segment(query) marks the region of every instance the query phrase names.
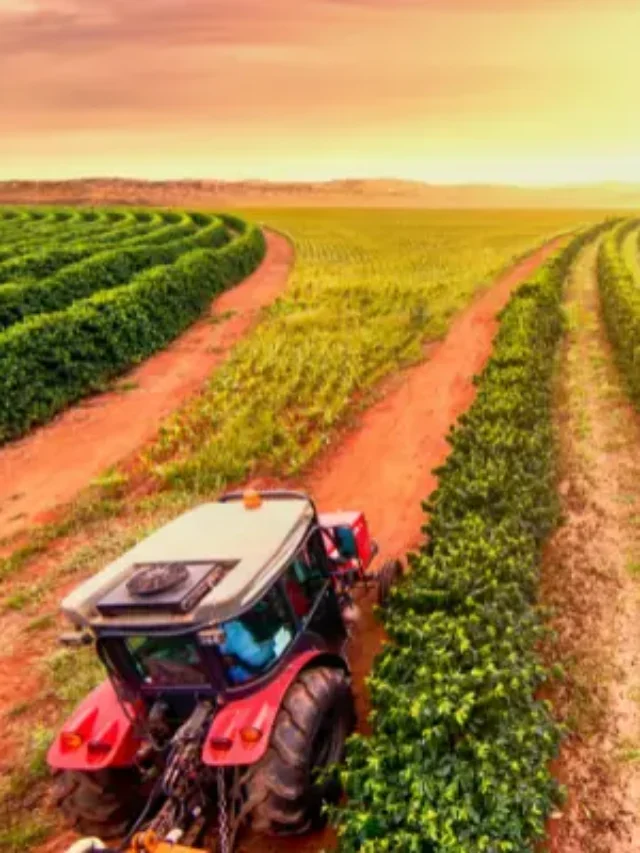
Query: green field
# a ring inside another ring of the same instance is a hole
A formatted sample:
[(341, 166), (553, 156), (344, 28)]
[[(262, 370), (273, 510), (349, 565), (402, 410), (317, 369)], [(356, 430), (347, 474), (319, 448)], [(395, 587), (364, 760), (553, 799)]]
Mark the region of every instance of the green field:
[[(114, 472), (81, 498), (65, 520), (40, 531), (0, 562), (1, 608), (20, 644), (41, 649), (32, 664), (41, 674), (41, 692), (17, 703), (5, 720), (19, 758), (0, 781), (0, 808), (10, 815), (0, 841), (12, 853), (31, 847), (56, 829), (51, 813), (42, 808), (48, 784), (44, 753), (59, 723), (100, 674), (91, 655), (54, 649), (58, 593), (92, 573), (162, 523), (230, 483), (264, 469), (279, 475), (300, 471), (331, 440), (349, 412), (371, 400), (382, 377), (422, 357), (424, 343), (442, 337), (455, 315), (502, 269), (550, 238), (594, 224), (603, 214), (576, 212), (253, 210), (242, 216), (288, 234), (295, 247), (295, 266), (286, 290), (211, 379), (205, 393), (167, 421), (145, 464), (166, 489), (130, 498), (126, 478)], [(467, 423), (454, 440), (454, 453), (435, 498), (431, 531), (436, 546), (417, 555), (415, 581), (397, 599), (386, 626), (397, 645), (381, 656), (373, 674), (374, 732), (371, 740), (354, 742), (344, 775), (351, 806), (335, 816), (343, 832), (343, 851), (414, 849), (425, 833), (438, 851), (489, 850), (487, 837), (522, 851), (538, 835), (556, 792), (545, 766), (557, 743), (557, 731), (531, 694), (544, 674), (533, 651), (541, 630), (533, 605), (540, 544), (555, 520), (551, 483), (550, 374), (562, 325), (559, 301), (566, 272), (580, 246), (579, 240), (528, 282), (506, 312), (495, 355), (483, 376), (480, 395)], [(28, 362), (65, 374), (69, 352), (77, 352), (76, 330), (98, 328), (85, 310), (130, 297), (132, 282), (145, 282), (144, 301), (150, 313), (163, 305), (163, 288), (187, 259), (211, 262), (244, 238), (254, 245), (243, 273), (257, 263), (261, 242), (258, 231), (235, 220), (147, 211), (4, 210), (0, 212), (0, 247), (13, 247), (3, 264), (28, 266), (31, 272), (0, 285), (0, 313), (4, 286), (39, 296), (14, 303), (38, 307), (52, 281), (63, 281), (53, 299), (67, 298), (67, 307), (26, 312), (0, 333), (0, 367), (6, 341), (15, 335), (41, 359)], [(139, 257), (153, 257), (150, 267), (105, 291), (103, 277), (74, 279), (73, 271), (104, 256), (93, 250), (116, 234), (105, 256), (129, 257), (124, 241), (144, 239)], [(190, 245), (176, 260), (158, 261), (155, 252), (167, 250), (167, 229), (179, 228), (180, 245), (223, 223), (226, 245), (202, 250)], [(30, 564), (64, 536), (68, 547), (36, 578), (30, 578)], [(180, 324), (183, 328), (201, 312), (217, 288), (202, 290), (193, 274), (197, 296)], [(58, 350), (35, 349), (33, 331), (55, 325)], [(496, 820), (468, 817), (484, 795)], [(70, 282), (92, 294), (68, 299)], [(22, 374), (24, 398), (32, 394), (26, 372)], [(433, 802), (448, 803), (434, 817)], [(65, 391), (58, 408), (74, 399)], [(71, 228), (78, 237), (59, 242)], [(240, 277), (236, 266), (225, 285)], [(420, 780), (438, 777), (431, 789)], [(430, 748), (420, 754), (426, 731)], [(165, 344), (164, 332), (150, 352)]]
[[(298, 470), (323, 444), (355, 394), (361, 394), (394, 367), (420, 357), (422, 342), (442, 336), (452, 316), (503, 266), (547, 238), (582, 224), (589, 217), (575, 212), (525, 212), (317, 211), (254, 211), (249, 215), (289, 235), (296, 248), (296, 266), (287, 292), (215, 380), (202, 403), (169, 427), (153, 461), (168, 462), (179, 447), (182, 462), (156, 468), (164, 479), (202, 490), (246, 474), (260, 459), (289, 471)], [(0, 213), (0, 441), (15, 438), (83, 396), (104, 387), (109, 380), (163, 346), (194, 320), (217, 292), (242, 278), (262, 258), (263, 244), (259, 231), (240, 220), (203, 213), (125, 208), (1, 208)]]
[(168, 424), (149, 464), (164, 482), (197, 491), (216, 489), (263, 466), (282, 473), (296, 472), (329, 441), (332, 429), (342, 419), (356, 396), (361, 400), (379, 379), (395, 368), (420, 358), (424, 342), (443, 336), (453, 316), (507, 264), (553, 236), (598, 219), (598, 214), (558, 211), (491, 211), (251, 210), (246, 216), (289, 235), (295, 246), (296, 262), (288, 292), (266, 315), (258, 329), (236, 349), (232, 359), (214, 376), (205, 395)]
[(19, 436), (35, 425), (46, 421), (69, 404), (105, 386), (106, 382), (169, 343), (202, 313), (215, 294), (244, 278), (262, 259), (265, 243), (261, 231), (236, 218), (185, 212), (110, 209), (90, 210), (60, 209), (42, 212), (35, 209), (14, 210), (0, 208), (0, 442)]

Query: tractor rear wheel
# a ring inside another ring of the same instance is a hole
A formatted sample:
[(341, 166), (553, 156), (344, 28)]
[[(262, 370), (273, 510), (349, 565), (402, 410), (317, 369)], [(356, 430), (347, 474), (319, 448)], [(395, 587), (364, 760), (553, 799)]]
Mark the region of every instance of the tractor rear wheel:
[(400, 560), (388, 560), (383, 564), (378, 575), (378, 605), (383, 608), (387, 605), (392, 587), (396, 585), (403, 575), (403, 568)]
[(53, 793), (54, 802), (60, 809), (72, 827), (83, 834), (108, 839), (124, 835), (138, 816), (144, 805), (144, 798), (140, 789), (140, 780), (138, 772), (131, 768), (109, 768), (96, 771), (62, 771), (56, 775)]
[(251, 824), (256, 831), (274, 835), (296, 835), (321, 826), (325, 821), (322, 811), (323, 802), (337, 802), (341, 788), (336, 780), (318, 779), (318, 772), (329, 765), (344, 759), (345, 741), (354, 728), (355, 720), (354, 700), (348, 676), (341, 668), (317, 667), (302, 672), (288, 691), (276, 719), (268, 752), (252, 770), (247, 783), (247, 798), (251, 805)]

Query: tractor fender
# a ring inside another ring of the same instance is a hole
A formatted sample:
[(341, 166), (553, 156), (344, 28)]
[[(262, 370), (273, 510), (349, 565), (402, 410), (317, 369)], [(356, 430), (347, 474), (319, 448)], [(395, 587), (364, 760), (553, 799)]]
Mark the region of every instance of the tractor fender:
[(110, 680), (106, 680), (92, 691), (79, 705), (59, 731), (47, 753), (47, 762), (52, 769), (93, 771), (111, 767), (122, 767), (131, 766), (142, 743), (141, 737), (135, 730), (134, 721), (144, 713), (142, 705), (126, 704), (126, 714)]
[[(264, 756), (268, 748), (275, 721), (286, 693), (301, 671), (312, 666), (328, 665), (348, 671), (346, 661), (338, 655), (318, 650), (312, 650), (296, 656), (278, 675), (263, 688), (248, 696), (230, 702), (219, 709), (212, 723), (204, 743), (202, 754), (203, 763), (210, 766), (233, 766), (254, 764)], [(257, 739), (241, 738), (242, 730), (253, 730), (260, 735)]]

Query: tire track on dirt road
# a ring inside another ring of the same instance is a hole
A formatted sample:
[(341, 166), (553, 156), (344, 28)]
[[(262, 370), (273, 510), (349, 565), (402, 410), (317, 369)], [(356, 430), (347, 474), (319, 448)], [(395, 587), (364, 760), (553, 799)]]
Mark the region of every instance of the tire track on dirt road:
[(224, 292), (213, 301), (210, 315), (197, 322), (165, 349), (118, 379), (117, 384), (129, 390), (96, 395), (70, 408), (49, 424), (35, 430), (24, 438), (0, 448), (0, 538), (13, 534), (30, 524), (43, 521), (52, 510), (72, 500), (78, 492), (104, 471), (132, 454), (155, 436), (162, 420), (198, 391), (256, 320), (260, 310), (272, 302), (285, 288), (293, 260), (293, 248), (287, 239), (277, 233), (266, 231), (267, 251), (263, 261), (256, 271), (235, 287)]
[(640, 548), (640, 419), (625, 394), (602, 323), (596, 273), (597, 245), (589, 246), (578, 259), (567, 287), (566, 306), (570, 329), (562, 356), (555, 408), (559, 450), (559, 488), (564, 522), (547, 546), (542, 574), (542, 603), (554, 609), (551, 626), (558, 634), (553, 656), (564, 664), (567, 676), (553, 688), (552, 697), (561, 719), (568, 722), (570, 730), (555, 771), (568, 790), (568, 802), (549, 823), (551, 853), (636, 853), (640, 848)]

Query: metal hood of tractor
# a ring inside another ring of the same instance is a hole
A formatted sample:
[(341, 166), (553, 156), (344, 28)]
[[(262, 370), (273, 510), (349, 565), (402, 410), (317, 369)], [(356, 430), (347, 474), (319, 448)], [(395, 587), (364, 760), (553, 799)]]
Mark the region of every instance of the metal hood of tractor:
[(158, 562), (237, 561), (236, 565), (186, 614), (168, 614), (160, 620), (157, 613), (132, 617), (129, 621), (137, 626), (148, 624), (155, 627), (213, 623), (232, 618), (258, 601), (272, 584), (300, 543), (314, 515), (313, 505), (303, 499), (267, 500), (258, 509), (246, 509), (241, 501), (207, 503), (185, 513), (152, 534), (77, 588), (64, 599), (61, 606), (63, 613), (77, 626), (107, 627), (115, 622), (120, 626), (127, 618), (121, 615), (115, 620), (100, 615), (96, 607), (97, 602), (133, 575), (138, 565)]

